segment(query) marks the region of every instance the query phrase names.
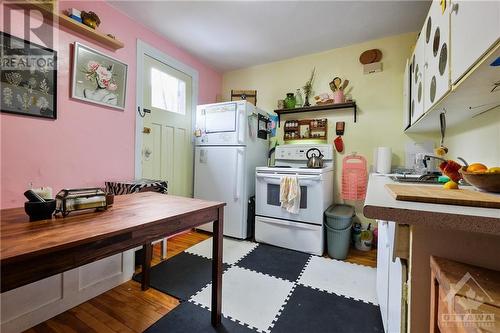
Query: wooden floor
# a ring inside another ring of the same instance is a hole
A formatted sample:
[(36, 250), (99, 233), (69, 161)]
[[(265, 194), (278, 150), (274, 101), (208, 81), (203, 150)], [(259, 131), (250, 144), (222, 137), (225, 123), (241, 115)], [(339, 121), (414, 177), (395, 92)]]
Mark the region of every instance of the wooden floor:
[[(142, 332), (179, 304), (178, 300), (151, 288), (145, 292), (141, 291), (139, 283), (132, 280), (119, 286), (38, 325), (25, 332), (32, 333), (117, 333)], [(168, 240), (167, 259), (197, 243), (209, 238), (209, 234), (194, 231), (175, 236)], [(369, 266), (376, 267), (376, 249), (368, 252), (351, 249), (346, 261)], [(153, 266), (161, 261), (160, 244), (155, 244), (153, 255)]]

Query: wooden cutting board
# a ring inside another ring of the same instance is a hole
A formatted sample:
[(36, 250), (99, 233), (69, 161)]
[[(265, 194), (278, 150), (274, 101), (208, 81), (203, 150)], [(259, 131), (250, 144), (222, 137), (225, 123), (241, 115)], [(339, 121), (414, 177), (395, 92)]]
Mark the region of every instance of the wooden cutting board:
[(416, 186), (392, 184), (386, 184), (385, 186), (396, 200), (405, 201), (410, 201), (428, 203), (444, 204), (490, 208), (500, 208), (500, 195), (491, 194), (468, 189), (449, 190), (441, 187), (427, 186)]

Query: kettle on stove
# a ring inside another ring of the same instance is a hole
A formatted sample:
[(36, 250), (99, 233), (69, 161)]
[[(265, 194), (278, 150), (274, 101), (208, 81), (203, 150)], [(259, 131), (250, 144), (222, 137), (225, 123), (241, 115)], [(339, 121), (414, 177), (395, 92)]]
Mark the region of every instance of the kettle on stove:
[(323, 158), (324, 156), (318, 148), (310, 148), (306, 153), (306, 158), (308, 159), (307, 166), (309, 168), (323, 168), (324, 163)]

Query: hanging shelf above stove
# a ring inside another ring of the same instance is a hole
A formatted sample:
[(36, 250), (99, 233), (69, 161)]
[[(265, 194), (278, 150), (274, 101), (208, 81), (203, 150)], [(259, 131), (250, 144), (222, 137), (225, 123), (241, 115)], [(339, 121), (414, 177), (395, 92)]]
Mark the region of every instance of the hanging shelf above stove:
[(352, 101), (354, 102), (340, 103), (336, 104), (318, 105), (307, 107), (296, 108), (290, 109), (278, 109), (273, 111), (278, 115), (278, 128), (280, 125), (280, 121), (281, 115), (285, 114), (289, 114), (309, 112), (329, 110), (340, 109), (345, 109), (352, 108), (354, 113), (354, 121), (356, 124), (357, 118), (357, 109), (356, 102)]

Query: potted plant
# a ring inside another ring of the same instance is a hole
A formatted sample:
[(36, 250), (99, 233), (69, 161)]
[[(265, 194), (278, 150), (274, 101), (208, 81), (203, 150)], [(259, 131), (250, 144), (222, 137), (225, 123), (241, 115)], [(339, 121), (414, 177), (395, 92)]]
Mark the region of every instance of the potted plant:
[(309, 99), (312, 93), (312, 86), (314, 81), (315, 75), (315, 68), (312, 69), (311, 75), (309, 79), (305, 84), (303, 87), (305, 98), (304, 107), (308, 107), (310, 106)]

